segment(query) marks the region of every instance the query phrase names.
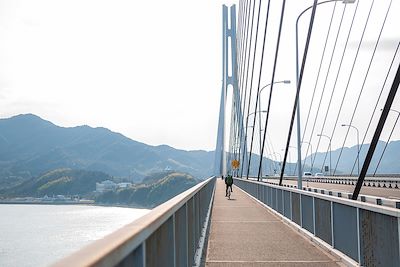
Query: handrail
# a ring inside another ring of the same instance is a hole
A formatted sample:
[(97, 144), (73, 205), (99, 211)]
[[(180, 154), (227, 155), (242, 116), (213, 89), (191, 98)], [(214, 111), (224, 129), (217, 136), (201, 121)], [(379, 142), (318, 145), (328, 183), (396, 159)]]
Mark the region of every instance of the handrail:
[(115, 266), (125, 259), (137, 248), (142, 244), (161, 226), (193, 197), (211, 182), (215, 181), (214, 177), (211, 177), (206, 180), (178, 195), (166, 202), (156, 207), (152, 211), (140, 218), (101, 239), (90, 244), (84, 248), (57, 262), (53, 266), (61, 267), (62, 266)]
[(375, 212), (377, 212), (391, 216), (400, 218), (400, 213), (399, 209), (393, 208), (394, 207), (381, 206), (365, 202), (349, 199), (339, 197), (331, 195), (326, 195), (310, 191), (302, 190), (295, 188), (280, 186), (277, 184), (265, 183), (257, 181), (239, 179), (234, 177), (235, 180), (243, 181), (256, 184), (265, 186), (286, 191), (300, 194), (325, 200), (330, 201), (357, 208), (359, 208)]
[(268, 207), (290, 224), (322, 246), (327, 248), (347, 263), (352, 265), (357, 263), (362, 266), (400, 266), (400, 211), (394, 208), (372, 204), (304, 190), (244, 179), (235, 179), (235, 184), (251, 196)]

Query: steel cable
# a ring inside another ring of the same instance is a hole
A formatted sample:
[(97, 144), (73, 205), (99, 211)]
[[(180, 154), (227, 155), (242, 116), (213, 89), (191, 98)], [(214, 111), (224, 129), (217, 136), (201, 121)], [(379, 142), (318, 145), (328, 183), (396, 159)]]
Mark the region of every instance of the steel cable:
[[(311, 17), (305, 46), (302, 63), (298, 82), (296, 92), (295, 101), (292, 113), (291, 121), (290, 123), (287, 141), (284, 158), (281, 170), (280, 180), (279, 185), (282, 185), (282, 181), (286, 163), (290, 142), (296, 110), (298, 103), (300, 90), (302, 82), (304, 70), (306, 62), (308, 51), (311, 35), (315, 16), (317, 3), (317, 0), (314, 0)], [(265, 141), (265, 137), (268, 117), (269, 111), (267, 114), (267, 118), (265, 126), (264, 139)], [(271, 101), (271, 97), (272, 89), (271, 87), (270, 97), (269, 101)], [(261, 163), (260, 161), (260, 165), (261, 167)], [(269, 105), (268, 108), (269, 110)]]
[[(345, 54), (346, 54), (348, 42), (352, 31), (356, 15), (358, 10), (359, 2), (360, 1), (358, 1), (354, 12), (351, 24), (349, 29), (344, 47), (339, 65), (335, 80), (332, 91), (330, 97), (328, 105), (323, 122), (322, 128), (320, 132), (322, 133), (324, 129), (329, 112), (332, 103), (333, 97), (335, 91), (338, 78), (340, 74)], [(325, 87), (328, 77), (330, 69), (333, 59), (334, 53), (336, 50), (336, 45), (338, 40), (339, 34), (339, 30), (335, 41), (334, 51), (333, 49), (331, 60), (328, 68), (327, 75), (325, 79), (324, 87)], [(318, 150), (322, 136), (319, 136), (317, 147), (315, 151), (319, 151)], [(341, 22), (342, 24), (343, 17), (345, 13), (345, 9), (342, 14)], [(314, 164), (314, 162), (312, 162), (312, 167)]]
[[(307, 128), (310, 115), (316, 91), (322, 66), (328, 41), (333, 20), (336, 8), (336, 2), (335, 2), (330, 21), (328, 29), (326, 36), (323, 50), (321, 58), (315, 83), (311, 99), (311, 102), (309, 107), (307, 116), (306, 120), (302, 137), (301, 144), (303, 143)], [(311, 139), (312, 137), (313, 131), (312, 131), (309, 142), (311, 143)], [(306, 156), (304, 157), (307, 157), (308, 152), (308, 148), (307, 146)], [(318, 111), (320, 106), (319, 104), (316, 117), (318, 116)], [(303, 168), (304, 170), (305, 161), (304, 162), (302, 170)], [(315, 121), (314, 123), (313, 129), (314, 131)], [(320, 94), (323, 95), (323, 92)]]
[[(391, 0), (389, 4), (388, 8), (386, 12), (385, 17), (380, 30), (372, 55), (367, 71), (365, 75), (363, 83), (361, 89), (358, 99), (357, 104), (354, 109), (351, 121), (352, 122), (354, 116), (356, 111), (357, 111), (358, 103), (359, 100), (363, 91), (370, 69), (375, 56), (376, 51), (380, 40), (388, 15), (392, 2), (392, 0)], [(355, 162), (357, 162), (357, 158), (359, 161), (359, 154), (361, 150), (361, 148), (360, 146), (360, 150), (357, 155)], [(355, 167), (355, 164), (354, 163), (350, 174), (351, 176)], [(367, 130), (364, 136), (366, 136), (368, 129)], [(365, 139), (363, 139), (363, 141), (364, 143)], [(371, 117), (371, 121), (372, 119), (372, 118), (373, 115)], [(373, 113), (376, 111), (374, 109), (374, 111)]]
[[(263, 63), (265, 48), (265, 44), (267, 32), (269, 16), (270, 7), (270, 3), (271, 1), (269, 0), (268, 3), (266, 17), (264, 29), (264, 33), (262, 46), (260, 64), (258, 81), (256, 99), (255, 106), (255, 110), (253, 124), (254, 127), (256, 123), (258, 102), (259, 93), (261, 81), (262, 71), (263, 67)], [(252, 155), (252, 151), (254, 136), (254, 129), (256, 128), (253, 128), (251, 137), (250, 150), (249, 159), (247, 167), (247, 179), (249, 175), (249, 174)], [(251, 95), (252, 84), (254, 75), (254, 71), (255, 61), (256, 52), (254, 49), (254, 56), (252, 72), (251, 76), (250, 95)], [(250, 98), (249, 101), (249, 105), (248, 107), (249, 109), (248, 113), (250, 110)], [(257, 22), (257, 32), (259, 25), (258, 20)], [(261, 0), (260, 2), (260, 8), (261, 6)], [(284, 5), (283, 3), (283, 9), (284, 7), (285, 3)], [(257, 39), (257, 34), (256, 36), (256, 41)], [(259, 11), (260, 13), (260, 9), (259, 7)]]
[[(339, 37), (340, 32), (342, 25), (343, 20), (346, 9), (346, 5), (343, 10), (339, 26), (337, 32), (330, 60), (325, 78), (323, 89), (321, 93), (321, 94), (318, 107), (317, 110), (317, 115), (315, 116), (318, 116), (321, 103), (322, 103), (322, 99), (324, 95), (325, 90), (328, 77), (333, 60), (336, 49), (337, 44)], [(298, 166), (296, 164), (294, 172), (296, 172)], [(304, 140), (300, 141), (303, 142), (303, 141)], [(339, 68), (340, 70), (340, 65)], [(304, 134), (303, 137), (304, 139)], [(312, 163), (311, 165), (313, 165)], [(316, 118), (317, 120), (317, 117)]]
[(386, 76), (382, 87), (380, 93), (376, 102), (372, 116), (370, 118), (369, 125), (368, 123), (367, 129), (364, 135), (363, 140), (361, 144), (360, 149), (361, 149), (363, 145), (367, 134), (370, 126), (372, 122), (372, 120), (374, 116), (378, 105), (384, 89), (391, 70), (397, 54), (399, 49), (400, 43), (398, 43), (393, 57), (389, 68)]
[[(347, 90), (351, 80), (353, 71), (357, 61), (360, 49), (366, 29), (367, 28), (370, 16), (375, 0), (373, 0), (371, 4), (367, 18), (359, 44), (357, 50), (355, 58), (353, 62), (352, 68), (350, 72), (349, 78), (347, 83), (345, 93)], [(338, 158), (336, 162), (335, 168), (333, 174), (333, 175), (336, 173), (337, 167), (340, 161), (340, 160), (347, 137), (350, 130), (350, 127), (348, 127), (344, 140), (344, 141), (340, 150)], [(335, 128), (338, 121), (341, 112), (341, 108), (338, 113), (337, 119), (335, 124)], [(352, 122), (354, 117), (355, 111), (354, 111), (351, 118), (350, 122), (350, 126)], [(360, 99), (361, 93), (360, 93), (356, 103), (356, 107), (358, 104)], [(343, 95), (342, 104), (346, 96), (346, 93)], [(365, 83), (365, 79), (362, 87), (361, 90), (362, 93), (362, 91)], [(334, 134), (334, 132), (331, 136), (332, 136), (333, 139)]]
[[(248, 122), (248, 116), (250, 111), (251, 97), (253, 78), (255, 61), (255, 57), (257, 49), (258, 32), (259, 26), (259, 22), (261, 10), (261, 0), (259, 2), (257, 19), (255, 35), (254, 48), (254, 53), (253, 57), (251, 74), (249, 90), (249, 98), (246, 116), (246, 120), (245, 135), (244, 140), (247, 144)], [(253, 28), (255, 7), (255, 0), (254, 3), (252, 13), (253, 14), (250, 34), (251, 38), (250, 39), (250, 46), (248, 54), (249, 54), (248, 61), (248, 67), (250, 64), (250, 56), (253, 32)], [(248, 77), (249, 71), (249, 67), (247, 68), (246, 79), (246, 89), (247, 87)], [(248, 153), (244, 150), (241, 163), (245, 162), (244, 161), (244, 153)], [(242, 164), (241, 172), (241, 177), (243, 173), (243, 165), (245, 164)], [(246, 176), (248, 179), (248, 174)], [(245, 113), (245, 109), (244, 107), (244, 111)], [(251, 158), (251, 154), (250, 152), (250, 156)]]

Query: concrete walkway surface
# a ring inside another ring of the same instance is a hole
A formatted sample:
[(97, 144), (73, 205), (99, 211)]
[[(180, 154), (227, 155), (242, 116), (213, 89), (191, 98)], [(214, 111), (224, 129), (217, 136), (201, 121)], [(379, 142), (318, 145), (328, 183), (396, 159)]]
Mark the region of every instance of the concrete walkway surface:
[(233, 190), (230, 201), (225, 196), (225, 182), (218, 178), (211, 217), (211, 224), (205, 265), (210, 267), (221, 266), (343, 266), (338, 259), (324, 251), (302, 236), (286, 224), (277, 216), (264, 207), (235, 186), (233, 186)]

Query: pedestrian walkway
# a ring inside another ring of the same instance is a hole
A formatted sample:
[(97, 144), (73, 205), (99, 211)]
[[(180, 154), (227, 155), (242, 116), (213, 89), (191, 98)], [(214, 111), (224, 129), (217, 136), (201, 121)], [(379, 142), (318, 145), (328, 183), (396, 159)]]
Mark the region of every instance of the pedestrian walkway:
[(214, 267), (217, 266), (338, 266), (340, 261), (324, 251), (302, 236), (287, 225), (278, 217), (246, 194), (237, 187), (233, 186), (233, 192), (229, 201), (225, 196), (225, 184), (220, 178), (217, 181), (211, 219), (211, 225), (206, 260), (206, 266)]

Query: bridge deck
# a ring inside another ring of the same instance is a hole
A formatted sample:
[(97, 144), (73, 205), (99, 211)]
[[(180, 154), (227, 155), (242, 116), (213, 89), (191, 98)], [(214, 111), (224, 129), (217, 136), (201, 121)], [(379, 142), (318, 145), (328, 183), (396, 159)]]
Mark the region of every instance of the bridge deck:
[(314, 245), (311, 241), (307, 240), (283, 222), (276, 216), (236, 187), (234, 186), (231, 200), (225, 199), (225, 183), (220, 179), (218, 179), (212, 212), (210, 233), (206, 261), (206, 266), (295, 266), (338, 266), (340, 261)]

